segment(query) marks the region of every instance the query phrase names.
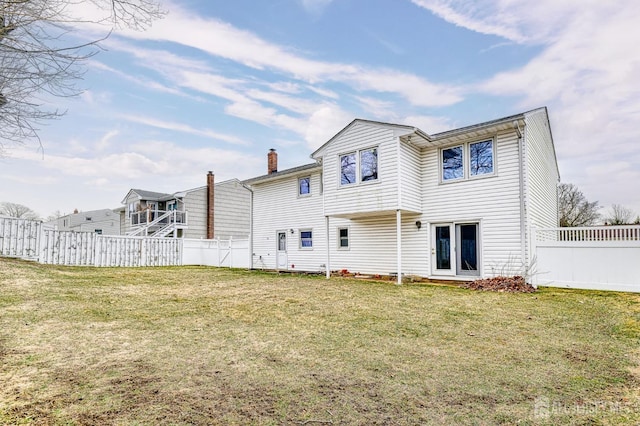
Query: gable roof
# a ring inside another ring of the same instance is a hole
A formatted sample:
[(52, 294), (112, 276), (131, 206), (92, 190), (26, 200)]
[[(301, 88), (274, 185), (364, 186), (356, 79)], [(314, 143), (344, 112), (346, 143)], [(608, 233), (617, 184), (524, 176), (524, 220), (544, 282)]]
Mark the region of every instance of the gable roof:
[(273, 173), (251, 178), (241, 182), (242, 183), (247, 185), (251, 185), (265, 181), (273, 180), (284, 177), (291, 176), (305, 172), (316, 170), (321, 170), (322, 166), (316, 162), (292, 168), (281, 171), (273, 172)]
[(360, 123), (368, 124), (370, 125), (397, 129), (405, 131), (409, 134), (413, 133), (424, 134), (424, 136), (428, 138), (429, 136), (416, 127), (406, 125), (382, 122), (378, 121), (356, 118), (347, 125), (325, 143), (319, 148), (311, 154), (311, 158), (316, 158), (319, 152), (320, 152), (327, 146), (344, 133), (349, 129)]

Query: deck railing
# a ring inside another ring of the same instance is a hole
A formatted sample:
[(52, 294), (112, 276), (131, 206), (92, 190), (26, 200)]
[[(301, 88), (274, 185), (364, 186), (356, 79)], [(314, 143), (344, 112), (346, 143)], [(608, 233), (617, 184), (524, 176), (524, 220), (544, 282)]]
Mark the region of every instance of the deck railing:
[[(141, 225), (145, 225), (155, 221), (159, 218), (162, 219), (155, 223), (163, 224), (174, 223), (187, 224), (187, 215), (185, 211), (173, 210), (145, 210), (143, 211), (131, 213), (131, 226)], [(167, 213), (173, 213), (162, 218), (161, 217)]]

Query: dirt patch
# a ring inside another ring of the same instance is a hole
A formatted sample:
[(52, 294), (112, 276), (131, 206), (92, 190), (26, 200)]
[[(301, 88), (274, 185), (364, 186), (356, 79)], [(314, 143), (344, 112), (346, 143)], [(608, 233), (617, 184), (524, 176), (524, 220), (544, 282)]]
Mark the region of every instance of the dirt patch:
[(532, 293), (536, 291), (536, 288), (526, 282), (523, 276), (499, 276), (491, 278), (476, 280), (464, 285), (461, 287), (476, 290), (519, 293)]

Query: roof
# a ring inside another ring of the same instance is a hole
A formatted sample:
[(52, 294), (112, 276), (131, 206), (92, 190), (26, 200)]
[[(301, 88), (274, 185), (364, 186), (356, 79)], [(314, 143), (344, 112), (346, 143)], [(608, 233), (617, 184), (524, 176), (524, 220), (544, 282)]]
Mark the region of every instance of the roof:
[(250, 185), (263, 182), (264, 181), (273, 180), (284, 177), (291, 176), (316, 169), (321, 170), (321, 165), (317, 163), (308, 164), (280, 171), (275, 172), (246, 180), (242, 182), (243, 184)]
[(165, 201), (170, 200), (175, 198), (175, 196), (171, 194), (162, 193), (144, 190), (138, 189), (131, 189), (127, 194), (122, 201), (122, 204), (126, 204), (127, 199), (132, 192), (138, 195), (141, 199), (149, 201)]

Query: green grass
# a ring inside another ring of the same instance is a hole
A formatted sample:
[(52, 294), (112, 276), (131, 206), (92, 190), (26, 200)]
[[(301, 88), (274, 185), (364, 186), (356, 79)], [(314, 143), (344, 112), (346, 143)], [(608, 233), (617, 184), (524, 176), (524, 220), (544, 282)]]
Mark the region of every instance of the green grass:
[(526, 425), (587, 424), (638, 424), (640, 420), (640, 295), (630, 294), (544, 289), (532, 294), (477, 292), (454, 287), (417, 284), (399, 286), (386, 282), (283, 275), (200, 267), (140, 268), (85, 268), (48, 266), (0, 258), (0, 424), (107, 425), (275, 424), (522, 424)]

